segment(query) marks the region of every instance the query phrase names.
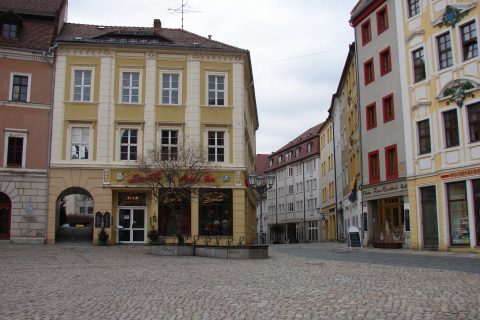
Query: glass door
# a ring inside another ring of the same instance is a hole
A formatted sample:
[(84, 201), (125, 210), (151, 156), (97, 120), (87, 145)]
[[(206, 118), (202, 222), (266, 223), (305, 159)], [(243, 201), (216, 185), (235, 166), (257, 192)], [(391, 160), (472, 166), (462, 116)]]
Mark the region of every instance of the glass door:
[(120, 243), (132, 243), (145, 242), (145, 237), (146, 221), (145, 216), (146, 210), (143, 208), (120, 208), (118, 211), (118, 238)]

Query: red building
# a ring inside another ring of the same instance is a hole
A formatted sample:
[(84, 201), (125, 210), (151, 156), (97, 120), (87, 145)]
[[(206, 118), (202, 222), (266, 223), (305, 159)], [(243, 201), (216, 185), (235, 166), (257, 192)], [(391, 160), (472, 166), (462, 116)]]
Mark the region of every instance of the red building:
[(50, 114), (52, 102), (54, 50), (53, 39), (63, 25), (67, 4), (67, 0), (1, 0), (0, 6), (0, 135), (0, 182), (0, 240), (8, 240), (12, 242), (44, 242), (46, 234), (47, 208), (47, 184)]

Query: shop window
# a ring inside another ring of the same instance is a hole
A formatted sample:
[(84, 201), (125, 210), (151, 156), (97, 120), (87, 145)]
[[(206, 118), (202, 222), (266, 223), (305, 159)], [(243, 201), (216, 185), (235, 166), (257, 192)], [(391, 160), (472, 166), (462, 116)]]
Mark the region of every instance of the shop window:
[(232, 190), (210, 189), (199, 189), (199, 234), (202, 236), (214, 235), (215, 236), (231, 236), (233, 233), (233, 216), (232, 212), (233, 208), (232, 194)]
[(478, 56), (478, 49), (477, 36), (475, 20), (470, 22), (460, 27), (462, 41), (463, 59), (468, 60)]
[(469, 130), (470, 136), (470, 141), (471, 143), (480, 141), (480, 102), (478, 102), (467, 107), (468, 113)]
[(426, 79), (426, 71), (424, 55), (424, 50), (425, 49), (421, 48), (412, 52), (412, 56), (414, 71), (414, 83), (419, 82)]
[(159, 202), (158, 209), (158, 229), (160, 234), (166, 236), (176, 236), (180, 235), (187, 236), (191, 236), (191, 201), (188, 190), (182, 189), (184, 190), (173, 193), (169, 196), (161, 196), (164, 198)]
[(392, 145), (385, 148), (385, 158), (386, 172), (386, 176), (387, 180), (395, 179), (398, 178), (398, 164), (397, 151), (397, 147), (396, 145)]
[(364, 80), (366, 86), (375, 80), (374, 74), (374, 71), (373, 58), (371, 58), (371, 59), (364, 63)]
[(480, 244), (480, 179), (477, 179), (472, 181), (473, 187), (474, 204), (475, 214), (475, 225), (477, 238), (476, 241), (477, 246), (479, 246)]
[(381, 76), (383, 76), (388, 73), (392, 71), (391, 55), (390, 48), (387, 48), (379, 53), (380, 67), (380, 72)]
[(362, 24), (361, 27), (362, 44), (363, 46), (370, 42), (372, 38), (371, 31), (371, 25), (370, 20), (368, 20)]
[(466, 192), (466, 184), (464, 180), (459, 182), (451, 183), (447, 184), (448, 205), (450, 230), (450, 245), (463, 245), (467, 246), (470, 245), (470, 236), (468, 212)]
[(368, 153), (369, 176), (370, 184), (379, 182), (380, 180), (380, 168), (379, 163), (380, 165), (379, 156), (379, 151), (377, 150), (372, 152)]
[(367, 130), (369, 130), (374, 128), (377, 126), (376, 113), (376, 105), (374, 102), (366, 107), (366, 118)]
[(453, 65), (453, 62), (452, 51), (450, 34), (451, 33), (447, 32), (445, 33), (436, 37), (437, 43), (437, 50), (439, 62), (439, 70), (444, 69), (449, 67)]
[(387, 7), (385, 5), (385, 7), (378, 11), (376, 15), (377, 25), (377, 34), (380, 34), (387, 30), (389, 26), (388, 17)]
[(445, 144), (446, 148), (458, 146), (459, 144), (459, 137), (458, 126), (457, 113), (456, 109), (454, 109), (449, 111), (443, 112), (444, 127), (445, 133)]
[(421, 121), (417, 122), (418, 135), (419, 147), (419, 154), (426, 154), (431, 152), (431, 143), (430, 134), (429, 119), (428, 119)]
[(391, 121), (395, 119), (394, 109), (394, 105), (393, 94), (391, 94), (381, 99), (383, 100), (382, 101), (383, 109), (383, 117), (384, 123)]

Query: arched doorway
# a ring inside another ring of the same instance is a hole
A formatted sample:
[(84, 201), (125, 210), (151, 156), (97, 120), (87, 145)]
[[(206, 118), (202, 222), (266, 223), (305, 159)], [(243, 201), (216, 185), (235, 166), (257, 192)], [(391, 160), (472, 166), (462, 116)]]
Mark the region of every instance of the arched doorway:
[(0, 240), (9, 240), (10, 238), (11, 216), (11, 201), (9, 197), (5, 194), (0, 192)]
[(78, 187), (72, 187), (65, 190), (57, 197), (56, 204), (56, 225), (55, 242), (83, 242), (87, 243), (92, 242), (93, 236), (94, 208), (94, 200), (90, 193), (85, 189)]

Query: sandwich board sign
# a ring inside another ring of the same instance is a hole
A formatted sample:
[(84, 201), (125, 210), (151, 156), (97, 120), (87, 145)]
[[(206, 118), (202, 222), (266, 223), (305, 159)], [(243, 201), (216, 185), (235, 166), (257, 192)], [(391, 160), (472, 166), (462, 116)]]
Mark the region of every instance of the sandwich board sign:
[(348, 246), (351, 247), (362, 247), (360, 236), (360, 231), (357, 227), (353, 227), (353, 226), (348, 228)]

